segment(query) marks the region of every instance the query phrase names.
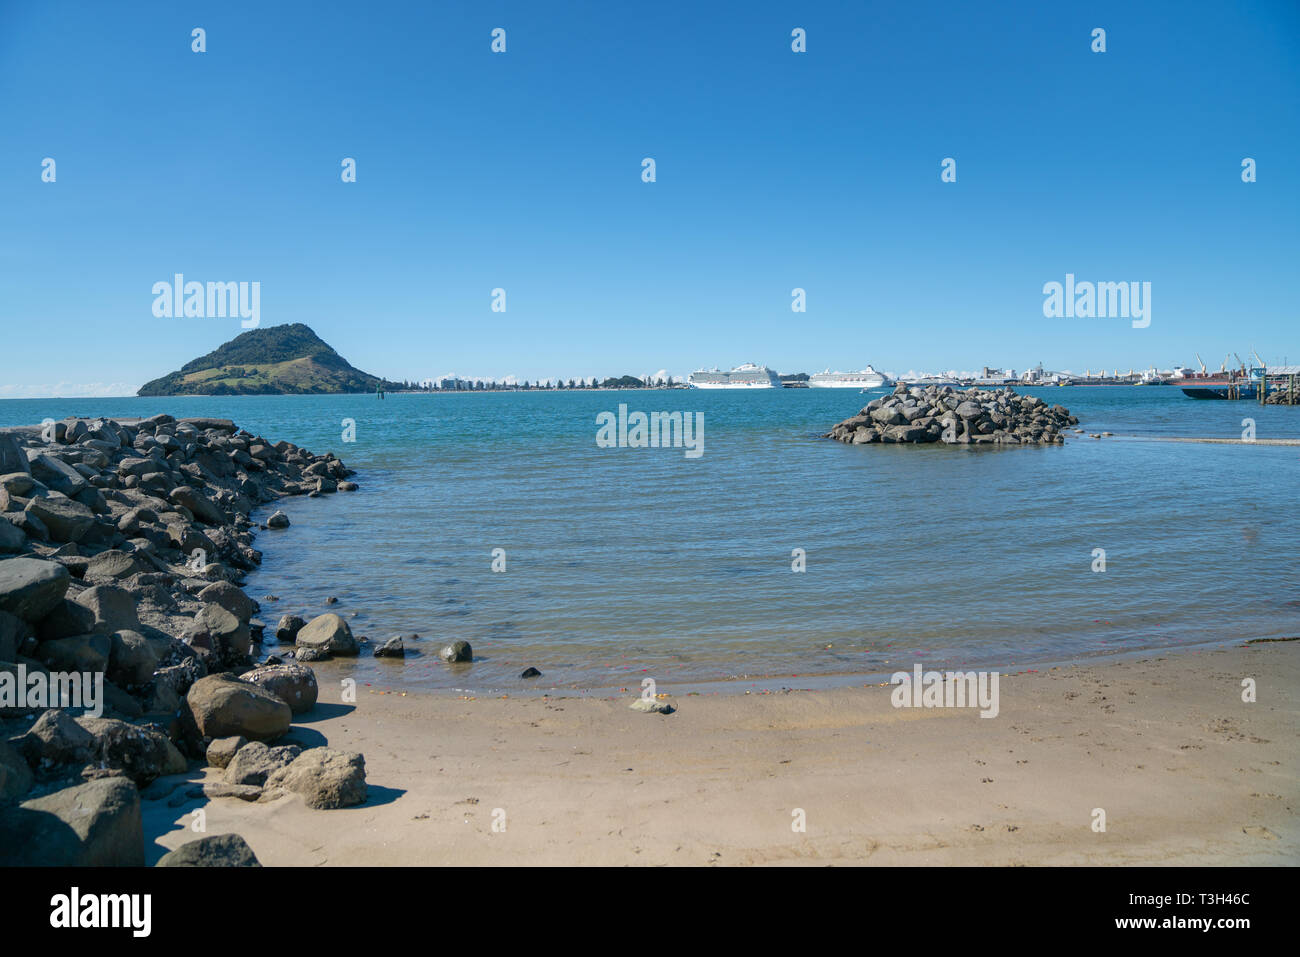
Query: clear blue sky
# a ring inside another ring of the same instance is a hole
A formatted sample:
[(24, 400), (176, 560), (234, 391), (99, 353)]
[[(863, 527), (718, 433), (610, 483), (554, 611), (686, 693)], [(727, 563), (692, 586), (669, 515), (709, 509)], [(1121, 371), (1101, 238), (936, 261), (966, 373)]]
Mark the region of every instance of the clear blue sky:
[[(262, 324), (305, 321), (360, 369), (397, 379), (459, 374), (535, 377), (672, 371), (753, 360), (787, 372), (827, 368), (972, 369), (988, 364), (1069, 368), (1192, 364), (1194, 350), (1215, 367), (1229, 350), (1300, 362), (1300, 4), (1285, 2), (1223, 3), (656, 3), (0, 2), (0, 395), (124, 393), (239, 334), (236, 319), (155, 319), (151, 286), (180, 272), (195, 280), (260, 281)], [(1042, 285), (1069, 272), (1084, 280), (1152, 282), (1152, 325), (1142, 330), (1121, 319), (1044, 319)], [(790, 52), (791, 28), (807, 29), (808, 53)], [(357, 159), (358, 183), (340, 182), (341, 158)], [(958, 160), (958, 182), (940, 183), (942, 158)], [(807, 289), (808, 312), (791, 313), (790, 290)], [(507, 53), (489, 51), (492, 28), (507, 29)], [(1107, 53), (1090, 52), (1092, 28), (1107, 29)], [(207, 53), (190, 52), (194, 26), (207, 29)], [(508, 312), (490, 311), (492, 288), (506, 288)], [(57, 183), (41, 183), (42, 158), (57, 160)], [(641, 182), (641, 159), (656, 159), (658, 182)], [(1259, 182), (1243, 184), (1240, 162), (1255, 158)]]

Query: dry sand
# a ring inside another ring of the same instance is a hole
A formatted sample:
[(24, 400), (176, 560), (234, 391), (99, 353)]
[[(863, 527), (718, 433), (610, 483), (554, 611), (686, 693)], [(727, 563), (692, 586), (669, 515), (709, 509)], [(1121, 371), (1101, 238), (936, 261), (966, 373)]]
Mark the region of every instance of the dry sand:
[[(150, 860), (194, 837), (191, 810), (203, 807), (208, 834), (239, 832), (265, 865), (595, 864), (698, 865), (807, 864), (1295, 864), (1300, 857), (1297, 694), (1300, 687), (1300, 642), (1279, 642), (1184, 651), (1002, 676), (1000, 716), (984, 719), (974, 710), (894, 709), (888, 688), (872, 686), (792, 693), (694, 695), (677, 698), (672, 716), (629, 711), (633, 693), (612, 699), (519, 697), (466, 699), (444, 694), (383, 694), (361, 685), (355, 705), (341, 705), (341, 687), (321, 668), (322, 704), (299, 725), (335, 747), (364, 753), (372, 798), (361, 808), (311, 811), (295, 796), (251, 805), (229, 797), (168, 808), (166, 799), (144, 804)], [(1256, 679), (1258, 702), (1243, 704), (1241, 680)], [(806, 813), (806, 834), (792, 830), (795, 808)], [(1092, 830), (1095, 808), (1105, 809), (1106, 831)]]

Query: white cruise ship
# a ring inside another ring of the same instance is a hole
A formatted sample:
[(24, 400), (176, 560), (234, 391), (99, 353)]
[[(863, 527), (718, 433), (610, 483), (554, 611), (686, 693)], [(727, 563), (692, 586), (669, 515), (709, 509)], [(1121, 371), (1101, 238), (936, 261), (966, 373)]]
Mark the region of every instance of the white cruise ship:
[(782, 384), (777, 374), (767, 367), (747, 362), (726, 373), (717, 369), (696, 371), (689, 376), (688, 383), (692, 388), (709, 389), (758, 389), (781, 388)]
[(829, 370), (812, 375), (808, 382), (809, 388), (844, 388), (873, 389), (889, 387), (893, 384), (889, 378), (868, 365), (864, 370), (857, 372), (833, 372)]

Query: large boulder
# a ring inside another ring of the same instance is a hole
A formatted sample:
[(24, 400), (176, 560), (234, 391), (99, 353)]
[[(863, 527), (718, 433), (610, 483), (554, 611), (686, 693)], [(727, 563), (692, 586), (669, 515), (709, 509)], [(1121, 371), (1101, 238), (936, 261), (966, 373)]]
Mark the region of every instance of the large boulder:
[(189, 426), (198, 431), (215, 431), (228, 434), (236, 432), (238, 428), (232, 420), (208, 417), (187, 417), (176, 421), (179, 426)]
[(238, 618), (243, 624), (248, 624), (254, 611), (254, 602), (237, 586), (227, 581), (219, 581), (205, 587), (196, 595), (201, 602), (217, 604)]
[(207, 602), (200, 610), (182, 637), (187, 644), (196, 649), (209, 652), (222, 662), (235, 662), (246, 658), (251, 647), (251, 635), (248, 625), (219, 604)]
[(367, 795), (363, 755), (353, 752), (344, 752), (320, 746), (304, 752), (288, 766), (272, 773), (267, 779), (266, 786), (268, 790), (282, 788), (301, 795), (308, 806), (318, 809), (331, 809), (357, 805), (365, 802)]
[(261, 867), (260, 863), (244, 839), (236, 834), (224, 834), (207, 836), (184, 844), (162, 856), (156, 863), (156, 867)]
[(171, 491), (168, 497), (170, 501), (189, 510), (196, 520), (203, 524), (213, 526), (219, 526), (227, 524), (227, 518), (214, 502), (195, 489), (188, 486), (179, 486)]
[(195, 681), (186, 694), (182, 714), (203, 739), (243, 736), (251, 740), (272, 741), (288, 731), (293, 715), (288, 704), (271, 692), (257, 685), (226, 674), (217, 674)]
[[(28, 496), (37, 488), (44, 489), (44, 486), (37, 482), (29, 473), (18, 471), (0, 474), (0, 489), (14, 496)], [(26, 459), (24, 454), (24, 464)]]
[(91, 631), (102, 633), (110, 633), (122, 630), (136, 630), (140, 627), (135, 599), (123, 588), (112, 585), (97, 585), (80, 592), (73, 600), (93, 611), (95, 624)]
[(76, 719), (77, 723), (95, 738), (95, 757), (100, 766), (121, 770), (140, 787), (146, 786), (158, 777), (171, 774), (182, 774), (188, 769), (185, 759), (164, 733), (151, 728), (139, 726), (115, 719), (82, 717)]
[(84, 573), (84, 578), (88, 581), (110, 581), (127, 579), (137, 574), (155, 571), (153, 567), (147, 565), (133, 553), (117, 550), (108, 550), (95, 555), (89, 562)]
[(112, 633), (109, 659), (108, 676), (113, 683), (125, 687), (133, 687), (143, 685), (150, 681), (160, 662), (156, 641), (152, 641), (137, 631), (125, 629)]
[[(6, 479), (18, 472), (28, 476), (32, 475), (28, 457), (22, 446), (12, 434), (6, 433), (0, 433), (0, 474)], [(22, 491), (14, 494), (24, 494)]]
[(78, 724), (74, 718), (65, 710), (54, 708), (44, 712), (17, 742), (18, 749), (31, 767), (41, 771), (64, 765), (83, 765), (92, 758), (96, 744), (94, 736)]
[(326, 613), (315, 618), (301, 629), (296, 635), (295, 642), (298, 647), (334, 655), (353, 656), (359, 654), (359, 645), (346, 621), (335, 613)]
[(29, 457), (32, 476), (50, 489), (61, 493), (71, 498), (87, 487), (87, 480), (74, 468), (53, 455), (39, 453)]
[(66, 593), (72, 576), (61, 563), (31, 558), (0, 559), (0, 609), (32, 623), (38, 622), (53, 610)]
[(244, 673), (241, 677), (270, 691), (286, 702), (295, 714), (301, 714), (311, 710), (316, 703), (318, 696), (318, 685), (314, 671), (308, 666), (294, 662), (260, 667)]
[[(95, 866), (144, 866), (144, 840), (138, 790), (127, 778), (114, 776), (101, 778), (24, 802), (0, 821), (0, 864)], [(42, 819), (41, 815), (51, 816), (75, 834), (78, 844), (70, 844), (56, 822)], [(48, 841), (42, 839), (47, 834), (59, 836)]]
[(95, 524), (94, 514), (90, 508), (70, 498), (31, 498), (24, 509), (45, 524), (52, 542), (79, 542)]

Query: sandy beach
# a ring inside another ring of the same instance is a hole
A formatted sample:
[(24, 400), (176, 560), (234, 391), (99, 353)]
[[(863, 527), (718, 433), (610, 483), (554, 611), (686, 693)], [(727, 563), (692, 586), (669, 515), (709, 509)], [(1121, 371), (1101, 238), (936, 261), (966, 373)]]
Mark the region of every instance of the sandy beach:
[[(241, 833), (264, 865), (690, 865), (815, 864), (944, 865), (1295, 864), (1300, 857), (1297, 690), (1300, 686), (1300, 645), (1292, 641), (1216, 647), (1003, 675), (999, 716), (983, 720), (975, 710), (893, 708), (887, 686), (766, 694), (691, 695), (675, 698), (673, 715), (638, 713), (627, 708), (632, 698), (465, 698), (358, 687), (356, 704), (344, 704), (329, 666), (320, 668), (321, 702), (291, 734), (364, 755), (371, 797), (363, 807), (312, 811), (296, 795), (251, 805), (233, 798), (143, 803), (147, 860), (191, 839), (192, 810), (204, 808), (208, 834)], [(1243, 703), (1241, 681), (1256, 680), (1258, 701)], [(189, 780), (217, 780), (220, 770), (191, 772)], [(1092, 828), (1097, 808), (1106, 811), (1105, 833)], [(804, 811), (806, 833), (793, 830), (796, 808)]]

